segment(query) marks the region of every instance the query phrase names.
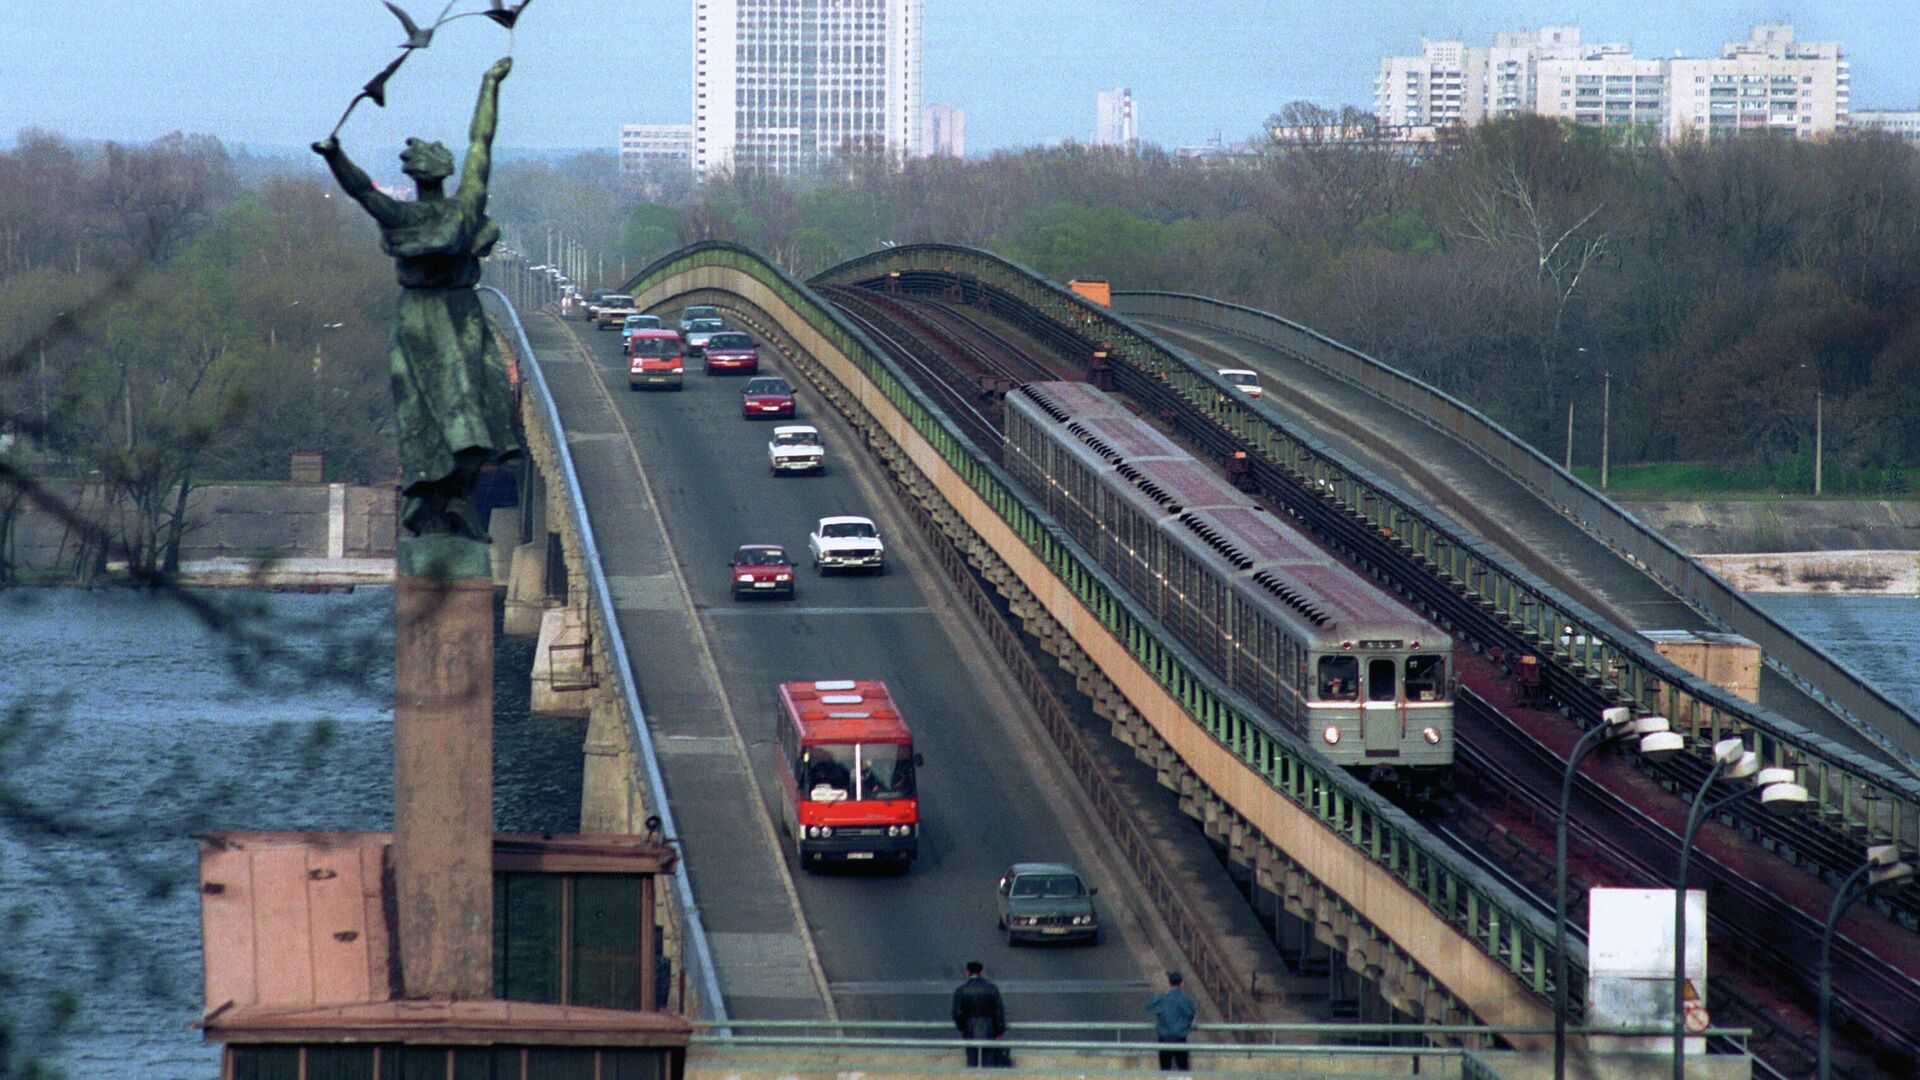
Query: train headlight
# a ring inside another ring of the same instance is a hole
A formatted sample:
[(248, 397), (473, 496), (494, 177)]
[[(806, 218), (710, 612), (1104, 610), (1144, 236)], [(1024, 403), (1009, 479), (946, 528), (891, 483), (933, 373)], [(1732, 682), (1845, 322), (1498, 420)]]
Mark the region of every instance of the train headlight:
[(1422, 729), (1422, 734), (1426, 742), (1431, 745), (1438, 745), (1440, 741), (1441, 737), (1439, 730), (1431, 725)]
[(1337, 745), (1341, 737), (1341, 732), (1337, 725), (1328, 725), (1323, 732), (1323, 739), (1330, 745)]

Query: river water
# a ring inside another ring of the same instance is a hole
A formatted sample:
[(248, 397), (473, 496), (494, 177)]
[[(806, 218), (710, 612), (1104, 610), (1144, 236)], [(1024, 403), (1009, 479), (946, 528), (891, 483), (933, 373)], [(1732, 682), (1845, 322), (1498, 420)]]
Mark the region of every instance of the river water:
[[(0, 593), (0, 1022), (13, 1040), (13, 1066), (35, 1058), (73, 1078), (116, 1076), (206, 1079), (218, 1075), (217, 1053), (189, 1026), (202, 1012), (196, 833), (227, 830), (385, 830), (391, 827), (392, 591), (365, 587), (352, 593), (189, 592), (170, 599), (126, 591), (22, 590)], [(584, 721), (532, 717), (527, 708), (533, 644), (502, 638), (496, 657), (496, 827), (504, 831), (576, 832)], [(0, 1076), (8, 1075), (6, 1038), (0, 1036)]]
[[(219, 830), (386, 830), (391, 824), (391, 590), (362, 589), (353, 593), (189, 593), (171, 600), (123, 591), (27, 590), (0, 593), (0, 1020), (11, 1031), (16, 1066), (31, 1055), (73, 1077), (126, 1076), (203, 1079), (217, 1075), (217, 1056), (188, 1025), (202, 1012), (195, 834)], [(526, 708), (532, 644), (502, 638), (496, 661), (496, 826), (509, 831), (576, 831), (584, 721), (532, 717)], [(1910, 707), (1920, 705), (1920, 601), (1908, 597), (1755, 596), (1759, 605), (1829, 650)]]

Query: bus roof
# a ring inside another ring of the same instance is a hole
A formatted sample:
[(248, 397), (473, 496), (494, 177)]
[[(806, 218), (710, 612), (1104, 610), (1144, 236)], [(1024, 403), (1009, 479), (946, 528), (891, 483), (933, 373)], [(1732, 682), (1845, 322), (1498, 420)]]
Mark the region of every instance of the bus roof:
[(878, 680), (819, 680), (787, 682), (780, 685), (778, 695), (790, 722), (797, 723), (803, 743), (906, 742), (912, 737), (884, 683)]

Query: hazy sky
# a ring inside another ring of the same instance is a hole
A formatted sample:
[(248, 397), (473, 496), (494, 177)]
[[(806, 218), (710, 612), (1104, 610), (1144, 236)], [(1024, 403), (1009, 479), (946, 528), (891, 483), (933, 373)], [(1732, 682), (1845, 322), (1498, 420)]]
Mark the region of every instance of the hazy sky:
[[(1339, 0), (927, 0), (926, 101), (953, 103), (967, 110), (969, 152), (1092, 136), (1095, 91), (1123, 84), (1134, 89), (1144, 140), (1170, 146), (1244, 137), (1287, 100), (1371, 105), (1371, 80), (1380, 55), (1416, 53), (1422, 36), (1485, 44), (1494, 30), (1576, 22), (1587, 41), (1628, 41), (1640, 56), (1713, 55), (1754, 21), (1789, 20), (1804, 40), (1841, 40), (1851, 58), (1854, 107), (1912, 108), (1920, 103), (1920, 0), (1589, 0)], [(180, 129), (271, 152), (325, 135), (352, 94), (390, 59), (403, 35), (377, 0), (0, 0), (0, 144), (32, 125), (83, 138), (143, 141)], [(613, 148), (620, 123), (689, 120), (690, 0), (534, 0), (512, 42), (517, 68), (503, 90), (502, 149)], [(342, 134), (349, 148), (398, 148), (405, 135), (460, 140), (481, 71), (508, 46), (508, 34), (484, 19), (457, 22), (393, 79), (385, 112), (363, 103)], [(421, 20), (429, 18), (445, 0), (399, 0)]]

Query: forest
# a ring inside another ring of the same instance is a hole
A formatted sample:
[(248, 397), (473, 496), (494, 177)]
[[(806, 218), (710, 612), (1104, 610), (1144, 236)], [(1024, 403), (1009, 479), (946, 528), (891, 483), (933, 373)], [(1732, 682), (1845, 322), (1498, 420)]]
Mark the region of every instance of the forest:
[[(1061, 144), (964, 160), (841, 158), (814, 175), (622, 176), (611, 153), (506, 160), (495, 172), (490, 212), (532, 257), (558, 237), (583, 247), (602, 287), (687, 242), (719, 238), (752, 246), (803, 277), (883, 244), (935, 241), (983, 246), (1053, 278), (1106, 277), (1118, 288), (1188, 290), (1275, 311), (1391, 363), (1479, 407), (1557, 459), (1577, 416), (1576, 466), (1596, 463), (1601, 394), (1610, 395), (1615, 476), (1636, 464), (1683, 470), (1701, 489), (1809, 492), (1816, 408), (1822, 417), (1827, 492), (1901, 496), (1920, 484), (1920, 422), (1910, 404), (1920, 371), (1920, 152), (1892, 139), (1850, 136), (1804, 142), (1769, 138), (1647, 147), (1536, 117), (1487, 123), (1415, 153), (1394, 144), (1256, 141), (1254, 150), (1198, 159)], [(137, 523), (121, 541), (136, 566), (159, 567), (192, 484), (285, 478), (293, 450), (320, 450), (329, 478), (379, 481), (395, 472), (384, 345), (395, 286), (371, 224), (314, 162), (234, 154), (213, 137), (176, 135), (146, 145), (88, 144), (27, 130), (0, 157), (0, 521), (50, 477), (89, 482)], [(1313, 115), (1296, 103), (1275, 124)]]

